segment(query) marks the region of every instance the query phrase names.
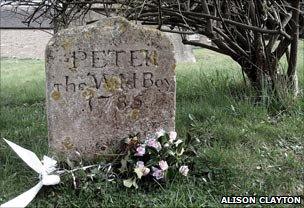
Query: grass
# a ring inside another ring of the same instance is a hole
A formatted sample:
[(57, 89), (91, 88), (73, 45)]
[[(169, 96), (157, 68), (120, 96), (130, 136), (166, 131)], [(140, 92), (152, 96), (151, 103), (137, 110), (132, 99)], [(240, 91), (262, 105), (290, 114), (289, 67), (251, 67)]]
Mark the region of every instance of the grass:
[[(225, 195), (299, 195), (304, 196), (304, 97), (300, 97), (289, 110), (282, 113), (270, 114), (266, 105), (254, 105), (252, 101), (253, 95), (249, 88), (245, 86), (238, 66), (229, 58), (204, 50), (195, 50), (198, 62), (194, 64), (179, 64), (177, 68), (177, 99), (176, 128), (179, 135), (183, 137), (188, 132), (202, 141), (197, 158), (192, 159), (194, 164), (189, 178), (178, 178), (162, 187), (145, 185), (136, 190), (125, 189), (121, 185), (108, 182), (102, 182), (92, 185), (85, 183), (82, 190), (74, 190), (70, 184), (66, 184), (42, 189), (35, 200), (31, 203), (29, 207), (221, 207), (220, 202), (221, 197)], [(1, 120), (0, 125), (1, 137), (7, 138), (35, 152), (41, 157), (48, 152), (47, 141), (47, 130), (45, 110), (44, 62), (39, 60), (27, 60), (1, 59)], [(0, 140), (0, 204), (18, 195), (35, 184), (36, 176), (7, 146), (4, 142)], [(299, 63), (300, 87), (304, 86), (303, 42), (301, 42)]]

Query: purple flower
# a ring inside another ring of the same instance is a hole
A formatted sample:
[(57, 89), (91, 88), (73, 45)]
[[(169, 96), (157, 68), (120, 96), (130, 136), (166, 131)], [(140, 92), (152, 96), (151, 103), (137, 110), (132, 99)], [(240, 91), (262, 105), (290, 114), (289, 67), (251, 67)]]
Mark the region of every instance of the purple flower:
[(160, 169), (164, 171), (168, 169), (168, 165), (166, 161), (162, 160), (160, 161), (159, 162)]
[(157, 151), (160, 151), (162, 147), (161, 146), (160, 142), (159, 142), (155, 139), (150, 139), (148, 140), (147, 141), (147, 146), (155, 148)]
[(152, 168), (153, 174), (151, 175), (157, 179), (155, 180), (159, 180), (163, 178), (164, 178), (164, 171), (160, 169), (153, 167)]
[(138, 147), (137, 146), (135, 156), (143, 156), (145, 153), (145, 147), (142, 145)]
[(136, 167), (141, 168), (145, 167), (144, 166), (144, 162), (143, 161), (139, 161), (136, 163)]

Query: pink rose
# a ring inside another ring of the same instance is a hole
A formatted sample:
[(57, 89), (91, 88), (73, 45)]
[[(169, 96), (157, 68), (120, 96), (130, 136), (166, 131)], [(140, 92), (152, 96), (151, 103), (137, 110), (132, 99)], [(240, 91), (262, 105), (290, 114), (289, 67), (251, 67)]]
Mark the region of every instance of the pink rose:
[(160, 151), (162, 147), (161, 146), (160, 142), (159, 142), (155, 139), (149, 139), (147, 142), (147, 146), (155, 148), (157, 151)]
[(172, 143), (173, 143), (177, 136), (177, 133), (173, 131), (169, 132), (169, 142)]
[(139, 168), (143, 168), (144, 166), (144, 162), (143, 161), (139, 161), (136, 163), (136, 167)]
[(151, 175), (157, 179), (155, 180), (159, 180), (163, 178), (164, 178), (164, 171), (157, 168), (152, 167), (153, 174)]
[(160, 169), (164, 171), (168, 169), (168, 165), (166, 161), (162, 160), (160, 161), (159, 162)]
[(142, 145), (138, 147), (137, 146), (135, 156), (143, 156), (145, 153), (145, 147)]

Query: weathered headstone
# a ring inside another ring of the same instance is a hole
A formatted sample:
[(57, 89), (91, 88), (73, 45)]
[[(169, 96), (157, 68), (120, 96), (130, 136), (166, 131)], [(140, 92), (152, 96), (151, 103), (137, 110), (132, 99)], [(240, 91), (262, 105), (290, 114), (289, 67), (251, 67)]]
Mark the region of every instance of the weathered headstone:
[(76, 151), (86, 158), (90, 158), (111, 152), (123, 139), (133, 134), (139, 134), (141, 139), (160, 128), (170, 131), (175, 129), (175, 63), (172, 43), (166, 36), (156, 30), (135, 25), (122, 18), (116, 17), (103, 20), (90, 25), (71, 28), (62, 30), (52, 38), (47, 47), (46, 52), (47, 113), (48, 119), (49, 141), (50, 147), (58, 153), (74, 157)]
[(171, 33), (165, 33), (170, 39), (171, 40), (173, 45), (174, 45), (175, 57), (176, 62), (179, 63), (195, 63), (196, 61), (196, 59), (193, 53), (193, 46), (189, 45), (186, 45), (182, 43), (182, 39), (180, 35), (179, 34)]

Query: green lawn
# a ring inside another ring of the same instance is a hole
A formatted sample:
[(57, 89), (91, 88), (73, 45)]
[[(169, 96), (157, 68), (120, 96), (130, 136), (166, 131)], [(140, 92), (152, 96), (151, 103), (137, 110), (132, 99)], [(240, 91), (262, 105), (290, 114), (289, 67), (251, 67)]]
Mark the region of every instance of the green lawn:
[[(178, 134), (183, 138), (188, 131), (193, 136), (199, 138), (201, 142), (197, 157), (193, 159), (193, 167), (189, 178), (177, 178), (162, 187), (144, 185), (137, 190), (126, 189), (122, 185), (109, 182), (99, 181), (95, 183), (82, 184), (82, 189), (75, 191), (70, 183), (42, 189), (35, 200), (31, 203), (29, 207), (220, 207), (219, 201), (223, 195), (300, 195), (304, 196), (304, 95), (284, 112), (269, 112), (269, 103), (264, 103), (257, 105), (253, 103), (253, 94), (249, 88), (244, 86), (244, 82), (239, 67), (229, 58), (204, 50), (195, 50), (198, 62), (194, 64), (180, 64), (177, 68), (177, 100), (176, 127)], [(45, 110), (44, 62), (39, 60), (27, 60), (1, 59), (1, 120), (0, 124), (1, 138), (6, 138), (34, 151), (41, 157), (48, 152), (47, 141), (47, 130)], [(36, 174), (21, 161), (4, 142), (0, 140), (0, 204), (14, 197), (33, 186), (37, 181)], [(300, 86), (304, 87), (303, 41), (301, 43), (299, 64)]]

